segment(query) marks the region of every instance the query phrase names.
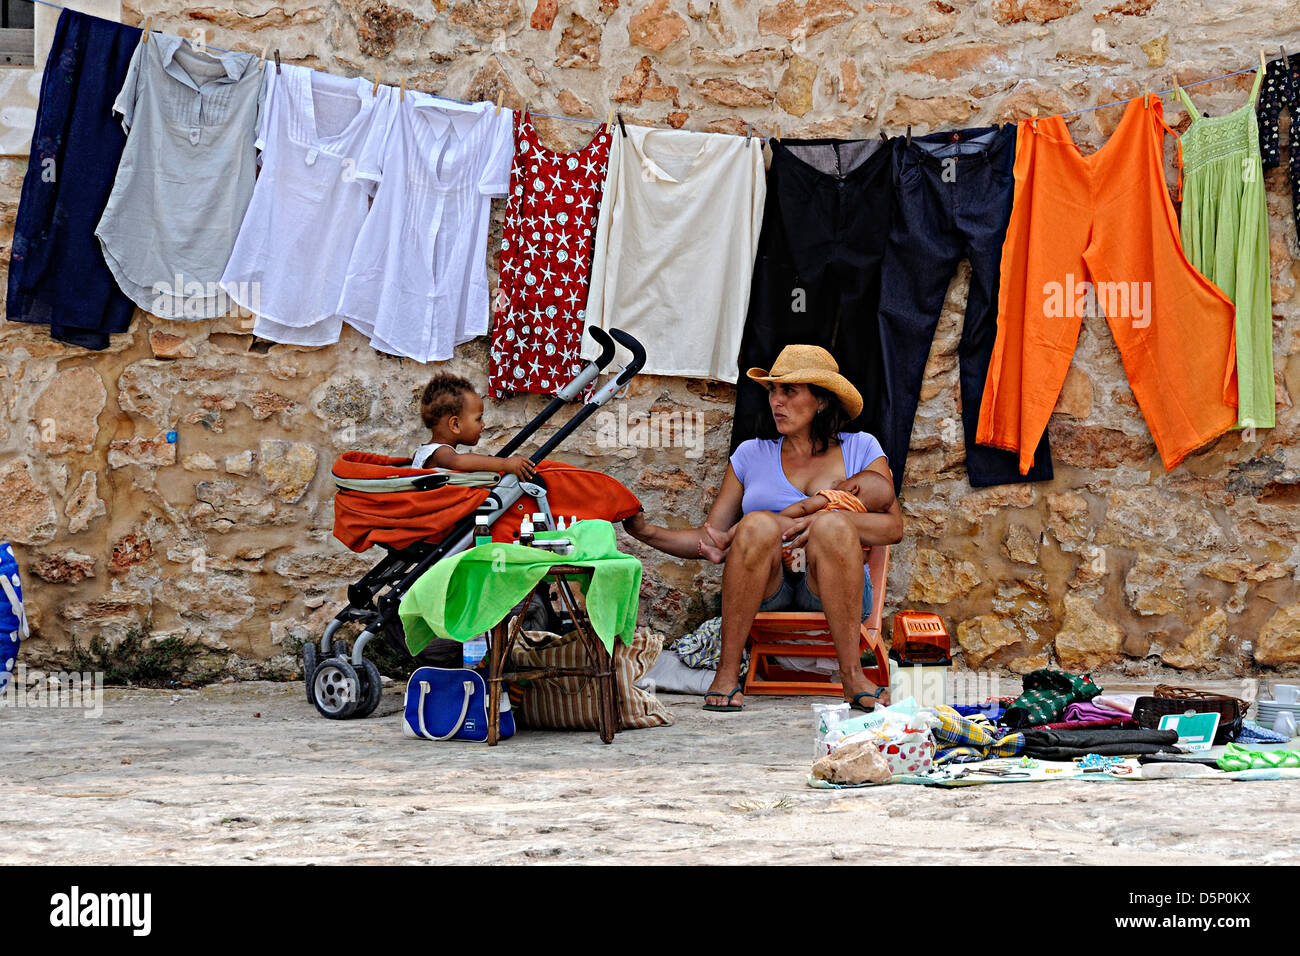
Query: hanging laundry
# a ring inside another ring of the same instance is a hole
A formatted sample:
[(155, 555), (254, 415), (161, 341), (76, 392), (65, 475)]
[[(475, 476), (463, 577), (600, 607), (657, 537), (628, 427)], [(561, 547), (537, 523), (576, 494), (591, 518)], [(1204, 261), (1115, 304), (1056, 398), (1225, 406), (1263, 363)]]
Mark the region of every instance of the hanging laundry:
[[(782, 349), (791, 344), (816, 344), (831, 353), (843, 374), (864, 398), (863, 412), (844, 430), (879, 434), (880, 390), (884, 377), (877, 324), (881, 268), (892, 209), (892, 188), (887, 140), (786, 139), (769, 141), (772, 157), (766, 180), (766, 200), (740, 349), (739, 367), (770, 367)], [(764, 385), (744, 377), (738, 384), (731, 439), (732, 452), (749, 437), (778, 438)]]
[(1013, 209), (1002, 256), (997, 335), (981, 406), (977, 442), (1018, 452), (1020, 472), (1027, 475), (1068, 371), (1084, 315), (1104, 314), (1120, 352), (1128, 379), (1167, 471), (1177, 466), (1188, 454), (1227, 431), (1236, 420), (1237, 387), (1234, 348), (1233, 303), (1188, 263), (1179, 243), (1177, 223), (1160, 162), (1167, 128), (1158, 96), (1131, 99), (1108, 143), (1086, 157), (1077, 148), (1062, 116), (1026, 119), (1018, 126)]
[(1247, 103), (1231, 113), (1203, 118), (1184, 89), (1177, 87), (1192, 122), (1179, 138), (1184, 162), (1180, 235), (1187, 260), (1234, 302), (1235, 308), (1235, 344), (1238, 397), (1237, 426), (1269, 429), (1275, 425), (1275, 398), (1273, 368), (1273, 335), (1268, 218), (1256, 116), (1254, 106), (1264, 74), (1257, 72)]
[(1261, 94), (1258, 101), (1258, 119), (1263, 168), (1274, 168), (1280, 165), (1280, 113), (1284, 110), (1289, 111), (1291, 120), (1289, 174), (1293, 201), (1293, 213), (1298, 237), (1300, 234), (1300, 53), (1275, 59), (1268, 64)]
[(66, 9), (60, 15), (44, 70), (29, 162), (24, 178), (12, 242), (5, 315), (11, 321), (50, 325), (50, 336), (67, 344), (92, 349), (108, 348), (110, 334), (127, 331), (136, 306), (120, 291), (93, 233), (110, 195), (126, 137), (111, 109), (140, 41), (141, 30)]
[(229, 306), (219, 282), (253, 191), (256, 168), (255, 140), (263, 86), (258, 57), (243, 53), (216, 54), (193, 48), (174, 35), (153, 34), (138, 46), (113, 110), (121, 116), (127, 139), (111, 194), (96, 231), (107, 263), (122, 290), (141, 308), (166, 319), (208, 318), (227, 313)]
[[(896, 140), (892, 157), (896, 204), (882, 271), (880, 313), (881, 352), (884, 365), (881, 439), (894, 473), (896, 492), (902, 489), (906, 459), (931, 346), (951, 280), (962, 258), (969, 260), (971, 273), (958, 353), (960, 368), (960, 413), (968, 478), (972, 488), (1053, 478), (1047, 433), (1039, 439), (1028, 473), (1021, 475), (1016, 454), (975, 443), (980, 406), (997, 331), (998, 294), (1003, 245), (1013, 202), (1016, 128), (1009, 124)], [(945, 446), (957, 443), (956, 421), (937, 429)]]
[[(586, 327), (621, 328), (645, 344), (648, 356), (643, 373), (708, 378), (734, 383), (738, 376), (737, 360), (763, 212), (765, 189), (760, 141), (728, 135), (627, 126), (625, 137), (621, 126), (613, 133), (608, 172), (600, 209), (585, 321)], [(589, 337), (583, 337), (583, 359), (595, 358), (600, 350)], [(626, 351), (619, 349), (620, 361), (629, 361)]]
[(530, 113), (518, 114), (513, 165), (501, 244), (499, 293), (495, 301), (490, 360), (490, 386), (498, 399), (512, 392), (553, 393), (578, 373), (595, 232), (610, 152), (610, 132), (603, 126), (583, 149), (561, 154), (541, 145)]
[(384, 85), (376, 89), (363, 77), (345, 79), (299, 66), (266, 69), (266, 103), (255, 144), (260, 151), (261, 172), (221, 284), (242, 307), (256, 314), (253, 334), (280, 343), (315, 346), (337, 342), (342, 328), (339, 300), (346, 269), (379, 175), (380, 155), (391, 121), (396, 91)]
[(348, 264), (339, 307), (347, 322), (369, 337), (374, 349), (424, 362), (450, 360), (456, 346), (488, 332), (489, 311), (486, 257), (492, 198), (506, 196), (513, 148), (513, 111), (502, 110), (499, 116), (491, 103), (462, 104), (420, 92), (406, 91), (404, 98), (395, 98), (394, 119), (374, 177), (378, 184), (371, 211), (366, 218)]

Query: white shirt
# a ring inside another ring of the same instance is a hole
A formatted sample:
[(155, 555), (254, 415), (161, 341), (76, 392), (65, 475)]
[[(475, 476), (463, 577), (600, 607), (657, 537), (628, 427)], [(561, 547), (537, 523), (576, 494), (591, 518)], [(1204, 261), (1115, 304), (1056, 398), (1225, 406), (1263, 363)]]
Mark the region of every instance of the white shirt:
[(513, 152), (513, 111), (503, 109), (498, 115), (492, 103), (461, 104), (411, 90), (399, 103), (381, 162), (376, 195), (347, 270), (339, 311), (351, 325), (368, 336), (376, 349), (422, 362), (450, 360), (455, 346), (488, 332), (489, 298), (486, 264), (491, 198), (507, 195)]
[(337, 342), (343, 324), (337, 308), (346, 268), (368, 209), (383, 143), (391, 121), (396, 90), (384, 85), (372, 96), (373, 83), (363, 77), (344, 78), (286, 64), (278, 76), (274, 67), (266, 68), (266, 104), (256, 146), (261, 150), (261, 174), (221, 283), (233, 300), (256, 314), (254, 334), (281, 343), (315, 346)]
[[(453, 447), (444, 443), (429, 443), (421, 445), (417, 448), (412, 457), (410, 467), (415, 468), (425, 468), (427, 462), (429, 462), (436, 450), (442, 447)], [(437, 466), (428, 465), (429, 469)]]
[(189, 47), (179, 36), (151, 34), (148, 42), (137, 46), (114, 107), (128, 135), (108, 202), (96, 230), (106, 262), (121, 290), (141, 308), (168, 319), (212, 318), (227, 312), (229, 303), (218, 285), (253, 192), (256, 169), (255, 143), (263, 81), (256, 55), (230, 52), (219, 55)]
[[(746, 314), (766, 191), (761, 142), (736, 136), (628, 126), (626, 138), (616, 126), (600, 210), (585, 318), (586, 327), (621, 328), (639, 339), (648, 350), (645, 373), (708, 378), (734, 383), (738, 377), (737, 358)], [(590, 336), (584, 336), (582, 356), (590, 360), (600, 353)], [(627, 353), (619, 348), (620, 360), (627, 361)]]

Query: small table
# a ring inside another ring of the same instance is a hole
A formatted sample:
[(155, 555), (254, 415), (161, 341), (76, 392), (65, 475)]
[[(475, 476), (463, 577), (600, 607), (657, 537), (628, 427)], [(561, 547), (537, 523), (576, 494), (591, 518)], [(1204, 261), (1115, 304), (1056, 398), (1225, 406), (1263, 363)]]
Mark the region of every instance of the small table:
[(509, 622), (503, 620), (493, 628), (490, 644), (488, 731), (487, 743), (492, 747), (499, 741), (499, 706), (504, 682), (510, 680), (527, 680), (550, 677), (578, 676), (591, 678), (596, 691), (600, 739), (607, 744), (611, 743), (618, 728), (619, 696), (611, 655), (597, 635), (584, 608), (580, 607), (568, 583), (573, 580), (590, 582), (594, 569), (556, 563), (530, 592), (527, 600), (553, 580), (558, 583), (561, 599), (573, 622), (586, 653), (588, 664), (584, 667), (537, 667), (516, 671), (506, 671), (514, 643), (523, 631), (518, 617)]

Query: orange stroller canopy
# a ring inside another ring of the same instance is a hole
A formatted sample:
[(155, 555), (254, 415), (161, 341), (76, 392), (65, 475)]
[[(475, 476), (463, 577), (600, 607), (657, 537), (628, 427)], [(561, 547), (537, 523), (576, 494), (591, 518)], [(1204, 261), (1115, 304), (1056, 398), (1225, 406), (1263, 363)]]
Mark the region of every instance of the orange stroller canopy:
[[(361, 452), (346, 452), (338, 458), (331, 472), (339, 485), (334, 501), (334, 536), (358, 554), (377, 544), (401, 549), (421, 541), (439, 542), (459, 521), (474, 513), (501, 477), (490, 473), (460, 473), (410, 468), (410, 458), (395, 458)], [(641, 511), (641, 502), (617, 480), (600, 473), (552, 460), (542, 460), (537, 469), (546, 486), (549, 508), (557, 516), (620, 521)], [(522, 517), (537, 510), (537, 501), (525, 495), (492, 525), (493, 538), (507, 541), (518, 532)], [(421, 490), (415, 482), (444, 474), (455, 484)]]

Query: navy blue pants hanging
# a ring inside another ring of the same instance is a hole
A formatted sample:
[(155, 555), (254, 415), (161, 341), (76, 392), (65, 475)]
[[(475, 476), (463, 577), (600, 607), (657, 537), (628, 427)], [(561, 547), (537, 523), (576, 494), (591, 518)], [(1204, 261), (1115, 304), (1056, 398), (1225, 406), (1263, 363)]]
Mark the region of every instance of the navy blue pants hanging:
[(880, 269), (889, 227), (892, 194), (889, 140), (789, 139), (771, 142), (772, 158), (767, 180), (767, 197), (753, 276), (749, 308), (739, 355), (739, 378), (730, 446), (732, 450), (748, 438), (778, 438), (765, 387), (744, 376), (749, 367), (770, 368), (780, 351), (789, 344), (820, 345), (833, 355), (841, 372), (864, 397), (864, 410), (846, 430), (876, 433), (882, 376), (876, 319), (880, 288)]
[(117, 288), (93, 232), (109, 197), (126, 137), (111, 107), (123, 84), (130, 59), (140, 41), (141, 30), (65, 9), (60, 15), (43, 78), (29, 164), (22, 188), (12, 247), (6, 304), (8, 320), (50, 325), (51, 336), (69, 344), (92, 349), (107, 348), (110, 334), (127, 331), (135, 306)]
[[(893, 155), (895, 209), (881, 273), (879, 328), (883, 380), (880, 439), (895, 478), (896, 491), (900, 491), (927, 362), (949, 284), (963, 257), (970, 262), (971, 278), (958, 351), (962, 423), (968, 480), (973, 487), (1053, 479), (1047, 433), (1040, 441), (1030, 473), (1021, 477), (1016, 454), (974, 443), (985, 380), (996, 336), (1001, 253), (1011, 211), (1014, 188), (1015, 126), (1010, 124), (896, 140)], [(952, 435), (943, 437), (944, 442), (956, 442), (956, 422), (952, 422)]]

